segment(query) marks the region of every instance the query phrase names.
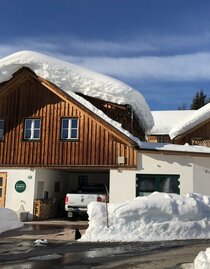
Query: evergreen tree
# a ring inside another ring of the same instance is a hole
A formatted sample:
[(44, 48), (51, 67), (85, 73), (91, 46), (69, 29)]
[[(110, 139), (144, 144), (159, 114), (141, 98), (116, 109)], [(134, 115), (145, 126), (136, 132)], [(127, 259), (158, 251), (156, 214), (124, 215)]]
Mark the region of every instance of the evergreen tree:
[(196, 110), (202, 107), (208, 103), (209, 103), (210, 100), (208, 99), (206, 94), (204, 94), (203, 90), (200, 90), (196, 92), (195, 96), (192, 101), (192, 103), (190, 109), (195, 110)]

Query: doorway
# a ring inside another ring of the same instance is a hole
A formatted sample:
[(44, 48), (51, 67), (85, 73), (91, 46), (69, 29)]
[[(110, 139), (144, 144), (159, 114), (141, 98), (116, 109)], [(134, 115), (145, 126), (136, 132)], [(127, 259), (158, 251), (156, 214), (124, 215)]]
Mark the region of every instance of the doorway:
[(5, 207), (6, 193), (6, 188), (7, 178), (7, 174), (5, 173), (0, 173), (0, 208)]

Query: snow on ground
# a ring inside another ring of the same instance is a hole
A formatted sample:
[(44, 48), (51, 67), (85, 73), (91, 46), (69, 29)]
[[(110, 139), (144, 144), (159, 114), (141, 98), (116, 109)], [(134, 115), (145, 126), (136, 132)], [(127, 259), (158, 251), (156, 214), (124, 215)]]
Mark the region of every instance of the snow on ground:
[(201, 251), (196, 257), (194, 261), (194, 263), (187, 264), (183, 264), (181, 267), (181, 269), (210, 269), (210, 248), (207, 248), (206, 251)]
[(0, 60), (0, 83), (6, 81), (12, 77), (12, 74), (24, 66), (29, 68), (35, 72), (39, 76), (53, 83), (72, 97), (93, 111), (100, 117), (104, 115), (98, 112), (94, 106), (90, 107), (90, 103), (83, 98), (73, 93), (78, 92), (107, 101), (119, 104), (129, 104), (133, 108), (143, 127), (146, 130), (152, 127), (154, 123), (150, 110), (144, 98), (141, 93), (124, 83), (118, 80), (83, 68), (57, 59), (38, 53), (30, 51), (20, 51)]
[(210, 238), (210, 196), (203, 195), (192, 193), (182, 197), (180, 195), (155, 192), (145, 197), (138, 197), (130, 201), (122, 203), (110, 204), (108, 206), (108, 218), (109, 228), (105, 227), (107, 221), (105, 204), (101, 203), (93, 202), (88, 205), (89, 226), (85, 233), (80, 240), (83, 241), (151, 241), (185, 239), (203, 239)]
[(194, 261), (194, 269), (209, 269), (210, 267), (210, 248), (207, 248), (206, 251), (201, 251), (197, 256)]
[(0, 208), (0, 233), (5, 232), (5, 231), (15, 229), (23, 226), (22, 221), (21, 223), (17, 215), (13, 210), (5, 208)]

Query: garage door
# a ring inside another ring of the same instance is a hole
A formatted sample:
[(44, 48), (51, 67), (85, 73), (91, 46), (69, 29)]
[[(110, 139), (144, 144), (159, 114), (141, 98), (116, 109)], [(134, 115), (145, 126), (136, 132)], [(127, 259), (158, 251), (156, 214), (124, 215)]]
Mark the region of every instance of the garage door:
[(173, 175), (169, 174), (167, 175), (153, 174), (137, 174), (136, 177), (136, 196), (144, 196), (156, 191), (161, 192), (171, 193), (175, 193), (179, 194), (181, 192), (180, 191), (179, 187), (180, 183), (179, 181), (180, 175)]

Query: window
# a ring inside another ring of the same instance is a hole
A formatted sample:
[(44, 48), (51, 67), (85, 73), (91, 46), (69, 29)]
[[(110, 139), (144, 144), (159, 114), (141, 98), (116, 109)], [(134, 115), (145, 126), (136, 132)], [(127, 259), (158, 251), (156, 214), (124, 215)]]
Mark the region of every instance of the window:
[(3, 140), (4, 132), (4, 120), (0, 120), (0, 141)]
[(179, 179), (180, 175), (150, 175), (146, 174), (142, 175), (137, 173), (136, 178), (136, 196), (142, 196), (150, 194), (152, 192), (156, 191), (168, 193), (175, 193), (179, 194), (180, 193), (179, 184), (180, 184)]
[(40, 130), (41, 120), (39, 119), (26, 119), (25, 122), (24, 135), (24, 139), (29, 140), (40, 140)]
[(160, 143), (167, 143), (167, 138), (164, 136), (158, 136), (157, 138), (157, 142)]
[(61, 139), (78, 139), (78, 119), (76, 118), (64, 118), (62, 119), (61, 134)]

